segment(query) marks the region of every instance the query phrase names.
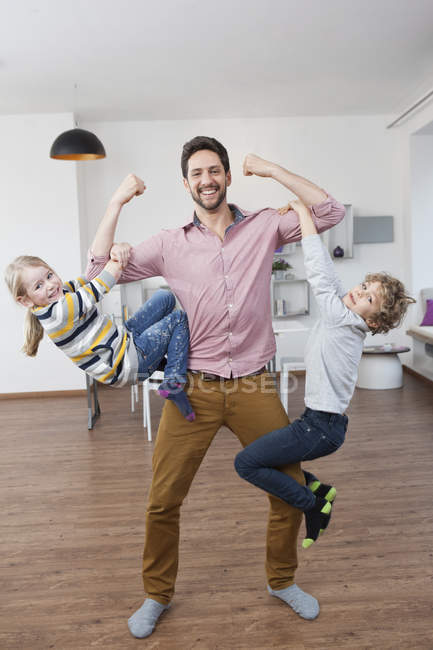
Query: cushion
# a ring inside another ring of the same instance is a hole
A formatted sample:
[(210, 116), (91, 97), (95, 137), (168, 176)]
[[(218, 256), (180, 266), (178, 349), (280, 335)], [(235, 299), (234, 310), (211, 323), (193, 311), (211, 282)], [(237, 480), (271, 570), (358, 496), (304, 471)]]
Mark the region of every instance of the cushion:
[(432, 326), (433, 324), (433, 299), (427, 299), (426, 302), (426, 311), (423, 320), (420, 325), (423, 326)]

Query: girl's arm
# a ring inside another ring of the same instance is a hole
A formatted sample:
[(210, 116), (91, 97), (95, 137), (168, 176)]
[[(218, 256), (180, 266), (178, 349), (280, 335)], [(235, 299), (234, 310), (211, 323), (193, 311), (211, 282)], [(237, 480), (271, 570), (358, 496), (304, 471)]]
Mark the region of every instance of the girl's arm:
[[(81, 276), (75, 280), (71, 280), (65, 283), (64, 287), (69, 290), (60, 300), (47, 307), (43, 307), (35, 310), (37, 316), (41, 312), (56, 320), (60, 320), (66, 315), (71, 324), (80, 319), (82, 315), (86, 313), (96, 305), (115, 285), (122, 272), (122, 268), (120, 264), (110, 259), (102, 271), (90, 282)], [(48, 318), (45, 315), (43, 319)]]
[(104, 271), (108, 271), (115, 279), (116, 283), (117, 283), (122, 273), (123, 268), (121, 263), (118, 261), (110, 259), (107, 263), (104, 268)]
[[(117, 283), (122, 273), (123, 266), (119, 261), (110, 259), (104, 267), (101, 272), (107, 271), (109, 273), (113, 276), (115, 280), (115, 284)], [(89, 284), (89, 282), (85, 277), (81, 276), (74, 280), (70, 280), (64, 284), (64, 288), (71, 292), (77, 292), (87, 284)], [(96, 301), (98, 302), (100, 298)]]
[(108, 255), (113, 244), (114, 236), (118, 220), (122, 207), (134, 197), (143, 194), (145, 187), (144, 182), (138, 177), (130, 173), (124, 180), (111, 198), (106, 211), (98, 227), (95, 237), (91, 246), (91, 250), (94, 256), (99, 257)]
[[(81, 276), (76, 280), (68, 282), (65, 286), (69, 288), (73, 287), (75, 290), (67, 293), (60, 300), (45, 307), (36, 308), (32, 311), (38, 319), (50, 338), (59, 346), (67, 345), (75, 335), (76, 325), (80, 328), (86, 327), (86, 322), (91, 322), (97, 315), (95, 304), (101, 300), (103, 296), (111, 290), (116, 283), (116, 276), (120, 275), (121, 269), (119, 264), (111, 260), (93, 281), (87, 283)], [(82, 320), (87, 313), (87, 319)]]

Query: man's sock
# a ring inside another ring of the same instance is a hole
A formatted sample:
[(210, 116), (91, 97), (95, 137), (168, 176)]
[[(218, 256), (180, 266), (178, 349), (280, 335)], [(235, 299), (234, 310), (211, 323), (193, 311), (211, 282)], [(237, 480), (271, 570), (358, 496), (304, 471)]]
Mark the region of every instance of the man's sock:
[(330, 502), (325, 499), (320, 497), (316, 497), (316, 502), (313, 508), (304, 512), (306, 527), (306, 536), (302, 543), (303, 548), (309, 548), (318, 537), (320, 533), (324, 531), (328, 524), (331, 514), (332, 506)]
[(294, 584), (281, 590), (273, 590), (268, 584), (267, 588), (269, 593), (274, 596), (279, 598), (285, 602), (300, 616), (305, 619), (311, 620), (316, 618), (318, 615), (320, 610), (318, 601), (312, 596), (303, 591), (295, 584)]
[(173, 380), (164, 380), (161, 384), (158, 393), (165, 398), (174, 402), (182, 414), (188, 421), (195, 421), (195, 414), (185, 392), (184, 392), (181, 384)]
[(337, 493), (336, 489), (333, 486), (321, 483), (319, 480), (316, 480), (306, 486), (317, 496), (325, 499), (330, 502), (334, 501)]
[(128, 620), (128, 626), (132, 635), (137, 638), (144, 638), (151, 635), (161, 614), (168, 609), (171, 605), (163, 605), (153, 599), (147, 598), (142, 605)]

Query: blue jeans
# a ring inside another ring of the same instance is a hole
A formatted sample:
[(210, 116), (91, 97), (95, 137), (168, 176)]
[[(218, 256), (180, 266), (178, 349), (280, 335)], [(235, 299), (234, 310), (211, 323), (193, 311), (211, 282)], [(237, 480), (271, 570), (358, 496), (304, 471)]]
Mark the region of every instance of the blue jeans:
[(184, 311), (173, 311), (175, 304), (175, 298), (171, 292), (164, 290), (158, 290), (135, 314), (125, 322), (126, 328), (131, 332), (137, 351), (139, 361), (138, 370), (138, 379), (143, 380), (149, 377), (158, 367), (163, 358), (167, 353), (167, 363), (164, 370), (165, 379), (172, 379), (182, 384), (186, 382), (187, 376), (187, 366), (189, 343), (189, 331), (187, 317)]
[[(238, 454), (235, 459), (235, 468), (240, 476), (263, 490), (304, 511), (311, 509), (315, 503), (314, 493), (307, 487), (301, 485), (291, 477), (281, 472), (277, 468), (286, 464), (310, 460), (331, 454), (343, 444), (347, 427), (348, 420), (347, 416), (334, 413), (328, 413), (307, 408), (300, 418), (283, 428), (275, 430), (257, 439)], [(316, 477), (308, 473), (309, 482)]]

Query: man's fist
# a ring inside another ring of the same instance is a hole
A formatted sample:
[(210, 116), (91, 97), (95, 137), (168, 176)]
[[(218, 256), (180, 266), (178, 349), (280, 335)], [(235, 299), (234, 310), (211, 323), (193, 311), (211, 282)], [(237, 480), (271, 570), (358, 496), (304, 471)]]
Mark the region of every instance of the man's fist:
[(265, 160), (254, 154), (250, 153), (245, 157), (243, 165), (243, 175), (248, 176), (255, 175), (263, 177), (268, 177), (272, 175), (272, 169), (276, 166), (272, 162)]
[(142, 195), (146, 188), (143, 180), (133, 174), (129, 174), (122, 182), (112, 197), (112, 201), (123, 205), (130, 201), (134, 196)]
[(110, 256), (111, 260), (120, 263), (121, 267), (125, 268), (129, 260), (130, 252), (132, 248), (129, 243), (123, 242), (125, 243), (114, 243), (110, 251)]

